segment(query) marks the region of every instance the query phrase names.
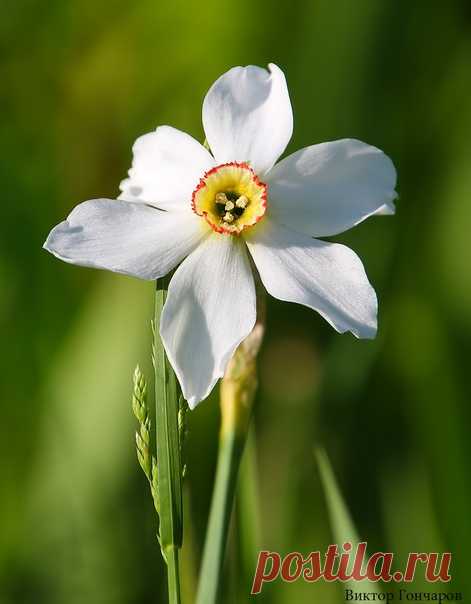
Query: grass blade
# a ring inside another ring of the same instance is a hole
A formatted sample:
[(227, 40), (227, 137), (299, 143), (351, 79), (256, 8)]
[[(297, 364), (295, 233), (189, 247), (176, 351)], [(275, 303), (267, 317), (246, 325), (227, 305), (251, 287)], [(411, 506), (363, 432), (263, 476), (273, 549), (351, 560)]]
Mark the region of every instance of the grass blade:
[(167, 562), (168, 570), (169, 604), (178, 604), (180, 600), (179, 569), (179, 549), (182, 545), (183, 531), (182, 476), (178, 421), (179, 399), (175, 375), (166, 355), (159, 333), (160, 318), (167, 295), (168, 278), (157, 280), (155, 304), (154, 348), (156, 423), (157, 467), (160, 514), (160, 542), (162, 550)]
[[(315, 450), (315, 454), (319, 468), (322, 483), (324, 490), (333, 536), (337, 544), (341, 545), (347, 541), (352, 543), (352, 552), (359, 542), (360, 544), (360, 539), (352, 520), (351, 516), (337, 484), (333, 470), (327, 455), (324, 449), (320, 448)], [(365, 579), (361, 581), (350, 581), (345, 584), (355, 593), (373, 592), (379, 594), (381, 593), (377, 583), (372, 582)]]

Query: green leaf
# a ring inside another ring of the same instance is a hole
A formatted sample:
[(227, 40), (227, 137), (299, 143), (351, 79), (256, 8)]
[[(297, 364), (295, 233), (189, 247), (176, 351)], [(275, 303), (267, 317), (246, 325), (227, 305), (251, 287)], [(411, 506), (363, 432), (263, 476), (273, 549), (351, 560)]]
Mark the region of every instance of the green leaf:
[[(316, 448), (315, 454), (319, 468), (332, 530), (333, 536), (335, 540), (339, 545), (348, 541), (352, 543), (352, 551), (354, 551), (356, 545), (361, 542), (344, 499), (337, 484), (333, 470), (325, 450), (321, 448)], [(377, 583), (366, 580), (360, 581), (350, 581), (345, 584), (355, 593), (373, 592), (378, 594), (381, 593)]]
[(178, 562), (178, 549), (182, 547), (183, 530), (182, 478), (178, 420), (179, 400), (175, 375), (166, 355), (159, 333), (160, 317), (166, 299), (169, 277), (157, 281), (155, 306), (154, 343), (153, 353), (155, 372), (156, 431), (158, 488), (160, 515), (160, 541), (162, 550), (168, 566), (169, 599), (171, 603), (180, 601), (180, 596)]

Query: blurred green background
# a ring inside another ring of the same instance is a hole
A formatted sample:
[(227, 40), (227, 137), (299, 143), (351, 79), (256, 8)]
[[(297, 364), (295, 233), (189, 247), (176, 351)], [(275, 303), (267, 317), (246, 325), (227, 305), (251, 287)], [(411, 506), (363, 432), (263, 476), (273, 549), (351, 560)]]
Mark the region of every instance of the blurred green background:
[[(132, 141), (161, 124), (170, 124), (203, 139), (200, 115), (203, 96), (213, 81), (231, 66), (275, 62), (286, 71), (295, 117), (294, 135), (288, 151), (326, 140), (353, 136), (382, 148), (394, 161), (399, 173), (397, 216), (373, 219), (337, 239), (359, 252), (380, 298), (380, 332), (374, 343), (338, 335), (316, 314), (304, 308), (270, 300), (268, 332), (260, 362), (261, 386), (256, 409), (256, 450), (261, 527), (250, 527), (256, 516), (247, 487), (239, 501), (228, 556), (223, 603), (246, 603), (258, 546), (283, 552), (321, 550), (333, 540), (312, 448), (325, 446), (358, 531), (372, 551), (394, 551), (403, 560), (409, 551), (453, 551), (452, 584), (441, 588), (470, 594), (470, 423), (471, 283), (469, 277), (471, 209), (471, 7), (469, 1), (349, 0), (204, 2), (3, 0), (0, 27), (0, 117), (2, 210), (0, 224), (1, 419), (0, 424), (0, 604), (116, 604), (165, 602), (165, 584), (150, 495), (135, 458), (130, 400), (132, 372), (137, 361), (149, 371), (153, 284), (61, 263), (40, 249), (49, 230), (81, 200), (114, 195), (130, 164)], [(217, 393), (190, 415), (187, 452), (186, 533), (183, 562), (185, 604), (192, 602), (212, 487), (217, 445), (218, 411)], [(267, 585), (258, 600), (271, 604), (343, 601), (342, 587), (336, 584), (277, 583)], [(409, 590), (432, 590), (419, 577)], [(250, 472), (245, 468), (242, 481), (249, 484)]]

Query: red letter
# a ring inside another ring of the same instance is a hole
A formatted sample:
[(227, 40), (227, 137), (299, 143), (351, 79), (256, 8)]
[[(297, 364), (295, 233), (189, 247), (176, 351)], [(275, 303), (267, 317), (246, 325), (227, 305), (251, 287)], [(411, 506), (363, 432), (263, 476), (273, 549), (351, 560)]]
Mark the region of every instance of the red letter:
[(414, 578), (416, 567), (417, 561), (427, 562), (428, 558), (427, 554), (423, 553), (420, 554), (416, 553), (410, 553), (408, 557), (407, 565), (406, 567), (406, 571), (404, 575), (404, 582), (412, 582)]
[(329, 545), (325, 556), (325, 560), (324, 573), (323, 573), (325, 581), (333, 581), (337, 579), (337, 574), (334, 574), (333, 569), (334, 564), (335, 560), (338, 556), (337, 555), (337, 545)]
[[(373, 582), (377, 581), (381, 579), (386, 582), (390, 581), (392, 577), (390, 572), (391, 570), (393, 559), (393, 553), (387, 553), (379, 552), (372, 555), (368, 562), (366, 572), (368, 579)], [(380, 571), (376, 573), (376, 566), (379, 560), (382, 560)]]
[(449, 575), (449, 571), (451, 562), (451, 553), (443, 553), (438, 574), (435, 574), (435, 570), (438, 557), (438, 553), (430, 553), (427, 565), (426, 572), (426, 580), (429, 582), (435, 582), (439, 580), (443, 582), (447, 582), (451, 580), (451, 575)]
[(320, 557), (320, 551), (311, 552), (309, 556), (303, 563), (306, 564), (310, 561), (310, 573), (309, 571), (309, 567), (304, 568), (303, 573), (303, 577), (305, 581), (310, 582), (314, 582), (319, 580), (322, 575)]
[(340, 559), (338, 571), (338, 579), (343, 582), (348, 580), (352, 578), (352, 575), (347, 573), (350, 560), (350, 553), (352, 546), (351, 542), (345, 542), (343, 545), (344, 554), (343, 552), (340, 556)]
[(367, 542), (362, 542), (358, 544), (356, 551), (354, 563), (352, 574), (352, 578), (356, 581), (360, 581), (366, 578), (368, 576), (362, 573), (362, 569), (363, 567), (365, 554), (367, 546)]
[[(259, 554), (257, 565), (254, 577), (251, 593), (253, 595), (261, 592), (263, 583), (273, 581), (278, 576), (280, 567), (280, 555), (275, 552), (261, 551)], [(269, 558), (272, 562), (271, 570), (266, 575), (266, 564)]]
[[(282, 565), (281, 574), (283, 580), (287, 582), (292, 582), (299, 578), (302, 569), (303, 563), (303, 557), (299, 552), (295, 552), (287, 555), (283, 561)], [(296, 559), (296, 568), (294, 574), (291, 574), (291, 563)]]

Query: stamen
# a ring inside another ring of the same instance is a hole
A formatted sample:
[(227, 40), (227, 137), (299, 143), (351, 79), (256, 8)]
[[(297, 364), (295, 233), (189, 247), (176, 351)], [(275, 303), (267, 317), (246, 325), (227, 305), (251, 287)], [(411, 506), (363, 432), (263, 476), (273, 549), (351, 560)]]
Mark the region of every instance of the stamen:
[(247, 206), (249, 202), (248, 198), (244, 195), (243, 195), (239, 197), (236, 202), (236, 206), (239, 208), (245, 209)]
[(216, 203), (220, 204), (225, 205), (228, 201), (226, 194), (224, 192), (220, 192), (216, 194), (215, 199)]
[(232, 201), (228, 201), (225, 205), (225, 209), (226, 211), (230, 211), (233, 210), (235, 206), (233, 202)]
[(233, 222), (234, 218), (234, 217), (230, 212), (225, 212), (227, 213), (223, 216), (223, 220), (226, 222), (230, 222), (229, 223)]

